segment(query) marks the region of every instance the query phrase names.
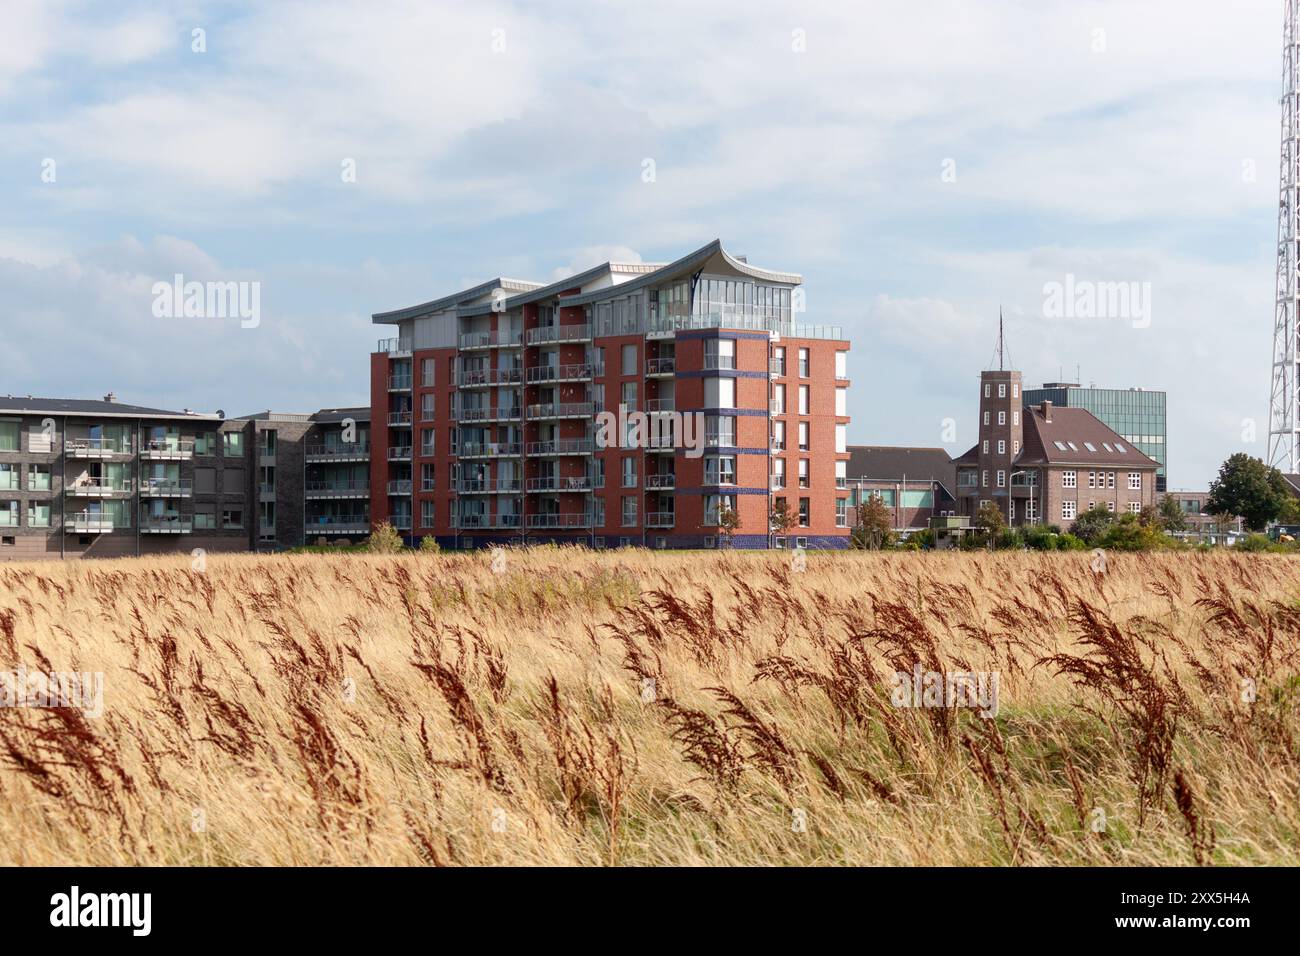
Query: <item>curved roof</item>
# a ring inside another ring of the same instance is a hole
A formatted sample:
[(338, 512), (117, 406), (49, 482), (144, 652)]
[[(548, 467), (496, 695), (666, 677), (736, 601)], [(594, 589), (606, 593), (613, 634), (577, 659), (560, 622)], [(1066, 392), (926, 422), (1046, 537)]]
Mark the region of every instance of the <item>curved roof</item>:
[(525, 292), (542, 287), (543, 283), (501, 277), (497, 277), (465, 290), (417, 305), (372, 315), (372, 324), (389, 324), (442, 311), (489, 294), (499, 288), (509, 292)]
[[(557, 295), (565, 290), (579, 287), (608, 273), (633, 273), (650, 274), (665, 267), (663, 263), (634, 263), (607, 261), (584, 271), (567, 277), (544, 286), (513, 296), (506, 300), (506, 309), (510, 310)], [(458, 307), (458, 314), (462, 316), (480, 315), (491, 311), (492, 303), (477, 303)], [(627, 286), (628, 281), (609, 287), (620, 289)]]

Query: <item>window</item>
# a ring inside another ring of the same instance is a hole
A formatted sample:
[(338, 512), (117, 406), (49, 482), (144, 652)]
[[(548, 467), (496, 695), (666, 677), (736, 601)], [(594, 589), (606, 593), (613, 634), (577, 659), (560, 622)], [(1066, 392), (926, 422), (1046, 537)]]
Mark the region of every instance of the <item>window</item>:
[(802, 451), (806, 451), (810, 449), (809, 432), (809, 422), (800, 421), (798, 424), (798, 448)]
[(1006, 398), (1007, 392), (1007, 387), (1006, 383), (999, 383), (998, 388), (998, 398)]
[(19, 503), (16, 499), (15, 500), (0, 501), (0, 526), (9, 527), (18, 527), (20, 522), (19, 517), (20, 513), (19, 508)]
[(1107, 472), (1107, 487), (1113, 489), (1116, 485), (1116, 472)]
[(422, 384), (426, 387), (430, 387), (435, 385), (436, 375), (436, 360), (431, 358), (426, 358), (421, 361), (422, 373)]
[(20, 486), (20, 478), (17, 466), (9, 463), (0, 463), (0, 490), (19, 490)]
[(990, 443), (988, 439), (984, 439), (982, 443), (982, 453), (986, 455), (990, 452), (989, 451)]
[(1140, 513), (1142, 509), (1142, 505), (1140, 501), (1130, 501), (1128, 504), (1128, 511), (1131, 513), (1136, 514)]
[(990, 422), (990, 416), (988, 411), (983, 411), (982, 421), (983, 425), (987, 426)]
[(721, 510), (734, 511), (736, 506), (736, 500), (734, 495), (706, 495), (704, 501), (704, 525), (717, 526), (720, 521)]
[(991, 395), (991, 383), (986, 382), (984, 386), (984, 397), (988, 399)]
[(798, 415), (809, 415), (809, 386), (801, 384), (798, 388)]
[(637, 346), (634, 344), (624, 344), (621, 348), (621, 371), (624, 376), (635, 375), (638, 371), (637, 350)]
[(243, 529), (243, 513), (242, 509), (223, 509), (222, 514), (222, 527), (225, 529)]
[(836, 498), (835, 515), (835, 521), (836, 527), (843, 528), (848, 526), (848, 498)]
[(30, 464), (28, 470), (27, 486), (29, 491), (47, 491), (51, 489), (51, 475), (50, 466), (41, 464)]
[(50, 527), (51, 507), (49, 503), (29, 501), (27, 508), (27, 524), (31, 527)]
[(998, 440), (998, 455), (1004, 455), (1006, 451), (1006, 444), (1005, 440)]
[(19, 422), (12, 422), (6, 421), (0, 423), (0, 451), (20, 451)]
[(1116, 509), (1116, 504), (1114, 500), (1106, 501), (1107, 510), (1113, 513)]
[(1020, 442), (1017, 440), (1013, 442), (1013, 454), (1018, 454), (1020, 450)]
[(1062, 488), (1077, 488), (1077, 475), (1076, 471), (1071, 470), (1062, 472)]
[(434, 526), (435, 512), (435, 501), (426, 499), (420, 502), (420, 527), (427, 528)]
[(1008, 516), (1009, 520), (1014, 520), (1016, 517), (1016, 499), (1010, 497), (1008, 507)]
[(835, 375), (836, 379), (843, 380), (847, 379), (847, 357), (848, 353), (844, 351), (837, 351), (835, 354)]
[(798, 479), (800, 488), (810, 488), (809, 459), (799, 459), (798, 464)]
[(1012, 388), (1012, 398), (1019, 398), (1019, 383), (1013, 383)]
[(847, 425), (843, 424), (836, 424), (835, 429), (835, 449), (836, 453), (847, 453)]
[(227, 456), (243, 456), (243, 435), (239, 432), (222, 432), (223, 446), (223, 453)]
[(774, 356), (772, 362), (772, 371), (781, 376), (785, 376), (785, 365), (786, 351), (784, 347), (774, 347)]
[(736, 460), (734, 456), (723, 456), (719, 457), (708, 457), (704, 459), (705, 484), (735, 484), (736, 477), (735, 472), (735, 466)]
[(804, 378), (808, 378), (810, 374), (810, 366), (809, 349), (805, 348), (800, 348), (798, 353), (799, 369), (799, 377)]
[(723, 408), (730, 409), (736, 407), (735, 391), (736, 379), (732, 378), (705, 378), (704, 383), (704, 403), (706, 408)]
[(428, 421), (434, 420), (435, 416), (435, 405), (436, 393), (432, 392), (425, 392), (421, 394), (421, 421)]
[(257, 433), (260, 454), (268, 456), (272, 456), (276, 454), (277, 440), (277, 434), (275, 429), (264, 429)]
[(621, 458), (622, 478), (622, 488), (633, 488), (637, 487), (637, 459), (633, 456), (625, 456)]
[(780, 489), (786, 487), (785, 466), (785, 459), (781, 458), (773, 458), (773, 478), (772, 485), (774, 489)]
[(842, 460), (835, 461), (836, 487), (842, 489), (847, 488), (847, 462)]
[(785, 414), (785, 407), (786, 388), (784, 384), (775, 385), (772, 402), (772, 414)]
[(847, 406), (847, 394), (848, 390), (845, 388), (836, 388), (835, 393), (835, 413), (837, 416), (844, 417), (848, 415)]
[(711, 339), (705, 341), (705, 361), (704, 368), (709, 369), (732, 369), (736, 367), (735, 355), (736, 341), (732, 339)]
[(435, 464), (431, 463), (425, 463), (421, 465), (421, 491), (431, 491), (435, 490), (436, 484), (436, 475)]
[(1003, 470), (998, 470), (996, 476), (997, 487), (1001, 488), (1006, 487), (1006, 472)]
[(1073, 520), (1076, 516), (1077, 506), (1077, 502), (1073, 500), (1062, 501), (1062, 508), (1061, 517), (1065, 520)]
[(195, 445), (194, 452), (198, 455), (212, 455), (216, 454), (217, 446), (216, 432), (207, 431), (198, 433), (195, 438)]
[(999, 411), (998, 414), (997, 424), (1000, 426), (1005, 426), (1006, 422), (1006, 411)]
[(786, 436), (786, 422), (778, 420), (773, 422), (772, 447), (773, 450), (782, 450), (785, 448)]
[(733, 416), (705, 415), (705, 444), (711, 447), (735, 447), (735, 420)]
[(798, 511), (798, 526), (807, 528), (810, 524), (810, 499), (802, 496), (799, 500)]
[(1131, 490), (1141, 490), (1142, 484), (1142, 477), (1140, 472), (1130, 472), (1128, 475), (1128, 488)]
[(1013, 412), (1013, 425), (1018, 426), (1020, 425), (1020, 412), (1017, 410)]
[(981, 487), (988, 487), (988, 470), (983, 470), (981, 473)]
[(1093, 471), (1089, 471), (1088, 476), (1088, 483), (1087, 487), (1091, 489), (1096, 487), (1096, 473)]
[(1037, 500), (1031, 497), (1025, 501), (1025, 517), (1028, 522), (1036, 522), (1038, 516), (1037, 507)]

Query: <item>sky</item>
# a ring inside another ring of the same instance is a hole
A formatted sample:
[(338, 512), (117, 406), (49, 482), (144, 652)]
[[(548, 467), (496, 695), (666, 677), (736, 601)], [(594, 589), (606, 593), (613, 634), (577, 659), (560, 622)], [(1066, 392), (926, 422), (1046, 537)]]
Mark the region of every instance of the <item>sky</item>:
[[(0, 394), (117, 398), (137, 404), (242, 414), (368, 403), (368, 355), (391, 328), (371, 324), (370, 314), (418, 303), (499, 275), (549, 282), (608, 259), (670, 261), (716, 238), (754, 264), (804, 275), (808, 324), (839, 325), (851, 341), (850, 442), (941, 446), (956, 456), (975, 442), (978, 373), (991, 365), (1001, 310), (1010, 358), (1029, 386), (1056, 380), (1167, 391), (1169, 489), (1204, 488), (1233, 451), (1266, 456), (1277, 201), (1281, 0), (1081, 0), (864, 0), (860, 2), (527, 2), (93, 3), (5, 0), (0, 71)], [(156, 315), (154, 285), (180, 274), (190, 281), (258, 283), (260, 319)], [(1077, 308), (1055, 308), (1052, 292), (1067, 288)]]

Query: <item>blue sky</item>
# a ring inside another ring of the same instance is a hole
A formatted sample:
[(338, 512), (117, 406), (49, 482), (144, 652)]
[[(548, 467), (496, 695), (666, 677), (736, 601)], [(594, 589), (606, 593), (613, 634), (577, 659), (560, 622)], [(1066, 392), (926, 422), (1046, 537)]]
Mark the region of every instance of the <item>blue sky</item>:
[[(1083, 384), (1167, 389), (1171, 488), (1204, 487), (1230, 452), (1265, 454), (1276, 202), (1281, 4), (1275, 0), (1075, 2), (992, 0), (837, 3), (366, 3), (8, 3), (0, 59), (0, 392), (94, 397), (112, 389), (125, 401), (241, 414), (259, 409), (300, 410), (367, 401), (368, 353), (383, 333), (368, 317), (500, 274), (550, 281), (610, 257), (668, 261), (716, 237), (754, 263), (804, 274), (810, 323), (841, 325), (852, 342), (851, 441), (938, 446), (944, 418), (957, 419), (956, 455), (974, 441), (977, 372), (989, 365), (1001, 306), (1014, 362), (1031, 385), (1080, 368)], [(262, 323), (246, 330), (233, 320), (154, 318), (150, 288), (178, 272), (197, 280), (247, 279), (261, 282)], [(1083, 281), (1150, 283), (1151, 322), (1045, 317), (1043, 287), (1070, 274)], [(356, 182), (343, 182), (344, 161), (355, 160)]]

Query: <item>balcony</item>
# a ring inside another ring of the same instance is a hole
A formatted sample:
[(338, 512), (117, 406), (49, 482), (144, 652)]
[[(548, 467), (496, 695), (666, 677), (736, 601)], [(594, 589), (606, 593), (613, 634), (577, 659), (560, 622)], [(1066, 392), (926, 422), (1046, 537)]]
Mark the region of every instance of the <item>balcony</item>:
[(140, 493), (142, 497), (177, 498), (187, 498), (192, 496), (192, 479), (146, 478), (141, 481)]
[(388, 391), (410, 391), (412, 387), (412, 376), (409, 374), (396, 374), (388, 376)]
[(162, 439), (153, 439), (142, 442), (140, 453), (141, 459), (162, 460), (188, 460), (192, 458), (194, 453), (194, 442), (190, 440)]
[(127, 439), (99, 438), (66, 438), (64, 444), (65, 453), (69, 458), (80, 459), (93, 459), (110, 458), (116, 455), (131, 454), (131, 442)]
[(595, 402), (557, 403), (550, 403), (534, 404), (527, 407), (529, 421), (548, 419), (575, 418), (585, 418), (593, 416), (600, 408)]
[(481, 514), (468, 514), (460, 515), (452, 514), (452, 528), (460, 530), (515, 530), (520, 528), (522, 523), (522, 516), (517, 514), (501, 514), (497, 515)]
[(502, 408), (482, 407), (454, 408), (452, 414), (453, 420), (466, 423), (482, 422), (513, 421), (521, 419), (522, 415), (522, 407), (517, 406)]
[(595, 376), (604, 375), (604, 366), (598, 363), (580, 363), (563, 365), (530, 367), (527, 371), (527, 380), (528, 384), (541, 383), (581, 382), (589, 381)]
[(390, 516), (389, 521), (393, 528), (400, 531), (409, 531), (411, 528), (412, 519), (410, 514), (403, 514), (401, 515), (394, 515)]
[(782, 452), (786, 449), (786, 443), (784, 439), (772, 439), (770, 443), (770, 453), (775, 454)]
[(304, 533), (305, 537), (328, 534), (364, 534), (370, 532), (370, 523), (368, 517), (361, 515), (323, 515), (321, 516), (308, 516), (304, 523)]
[(675, 398), (658, 398), (646, 400), (646, 411), (652, 413), (671, 412), (675, 410)]
[(459, 349), (464, 350), (503, 347), (518, 347), (521, 343), (522, 339), (520, 331), (504, 330), (498, 331), (467, 333), (459, 335)]
[(524, 374), (520, 368), (509, 368), (507, 369), (481, 369), (462, 371), (457, 375), (456, 381), (457, 387), (464, 388), (506, 386), (522, 383)]
[(304, 484), (304, 496), (308, 499), (356, 498), (369, 498), (369, 482), (365, 480), (344, 480), (342, 481), (309, 481)]
[(674, 526), (675, 522), (675, 512), (651, 512), (646, 514), (646, 528), (670, 528)]
[(145, 515), (141, 517), (140, 529), (142, 533), (161, 534), (191, 534), (193, 529), (193, 517), (186, 515)]
[(786, 413), (785, 404), (782, 400), (774, 399), (769, 401), (769, 411), (771, 415), (783, 415)]
[(589, 455), (593, 453), (594, 443), (592, 439), (559, 439), (550, 441), (532, 442), (528, 443), (527, 452), (528, 456), (539, 456), (544, 457), (574, 455)]
[(769, 374), (774, 377), (784, 377), (786, 373), (786, 364), (784, 359), (772, 358), (769, 362)]
[(404, 480), (391, 480), (387, 482), (387, 493), (390, 495), (403, 496), (409, 496), (412, 492), (412, 481), (408, 479)]
[(529, 330), (527, 334), (527, 344), (532, 345), (552, 343), (574, 343), (587, 341), (591, 339), (591, 326), (587, 324), (546, 326)]
[(321, 444), (307, 445), (304, 450), (304, 458), (308, 463), (349, 462), (369, 461), (370, 445), (366, 442), (355, 442), (353, 443)]
[(391, 427), (404, 427), (409, 428), (412, 424), (412, 412), (408, 411), (390, 412), (388, 416), (388, 425)]
[(522, 448), (521, 443), (464, 443), (459, 446), (458, 457), (464, 459), (480, 459), (506, 457), (520, 457)]
[(645, 486), (647, 490), (671, 490), (675, 489), (675, 474), (671, 473), (652, 473), (646, 475), (645, 482)]
[(584, 513), (563, 513), (557, 514), (527, 515), (527, 528), (532, 529), (557, 529), (590, 528), (593, 524), (591, 515)]
[(413, 345), (409, 339), (403, 339), (399, 337), (393, 337), (378, 340), (376, 352), (385, 353), (390, 356), (409, 356)]
[(519, 479), (515, 478), (497, 479), (486, 478), (482, 479), (463, 479), (455, 485), (458, 494), (518, 494), (521, 489), (521, 483)]
[(111, 532), (117, 528), (129, 528), (129, 521), (125, 519), (116, 519), (111, 515), (95, 512), (79, 512), (65, 517), (64, 522), (65, 531), (71, 533), (106, 533)]
[(548, 476), (527, 479), (527, 492), (532, 493), (585, 493), (593, 490), (590, 476)]
[(108, 498), (118, 495), (129, 494), (133, 488), (132, 480), (128, 479), (117, 481), (96, 477), (88, 477), (75, 480), (67, 485), (65, 493), (70, 496), (83, 497)]
[(412, 456), (412, 447), (408, 445), (406, 446), (394, 446), (389, 448), (387, 454), (388, 461), (410, 461)]
[(666, 376), (671, 376), (675, 374), (675, 357), (667, 357), (647, 360), (646, 373), (647, 377)]

